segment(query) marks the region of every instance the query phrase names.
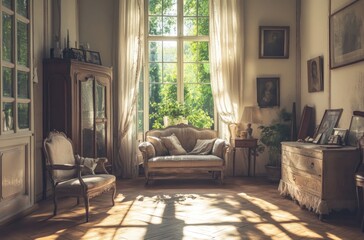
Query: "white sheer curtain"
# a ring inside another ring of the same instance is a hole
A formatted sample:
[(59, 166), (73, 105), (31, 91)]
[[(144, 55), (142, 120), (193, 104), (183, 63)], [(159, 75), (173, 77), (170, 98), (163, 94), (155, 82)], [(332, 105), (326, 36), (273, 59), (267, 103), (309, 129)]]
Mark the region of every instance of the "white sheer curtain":
[(144, 0), (118, 0), (118, 20), (116, 25), (118, 28), (116, 40), (116, 47), (115, 84), (114, 111), (116, 123), (114, 125), (117, 136), (115, 137), (113, 167), (114, 174), (126, 178), (131, 178), (137, 175), (136, 143), (135, 132), (135, 116), (137, 101), (137, 95), (139, 79), (142, 67), (144, 28)]
[(210, 0), (210, 47), (211, 81), (214, 100), (218, 113), (221, 119), (225, 124), (232, 123), (238, 123), (242, 115), (243, 101), (243, 59), (244, 53), (243, 30), (243, 4), (244, 0)]

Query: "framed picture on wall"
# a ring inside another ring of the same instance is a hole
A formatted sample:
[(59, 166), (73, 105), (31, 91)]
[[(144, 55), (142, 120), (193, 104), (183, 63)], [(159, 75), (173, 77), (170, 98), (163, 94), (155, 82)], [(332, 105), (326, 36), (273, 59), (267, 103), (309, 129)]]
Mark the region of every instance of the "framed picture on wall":
[(258, 77), (257, 80), (257, 98), (258, 106), (262, 108), (266, 108), (270, 107), (279, 106), (280, 102), (280, 78), (278, 77)]
[(323, 91), (323, 59), (321, 56), (314, 58), (307, 61), (308, 81), (308, 92), (316, 92)]
[(363, 16), (364, 8), (364, 1), (355, 1), (345, 7), (334, 13), (330, 17), (330, 67), (331, 69), (340, 67), (360, 61), (364, 61), (364, 14)]
[(259, 58), (289, 58), (289, 27), (287, 26), (280, 27), (276, 26), (259, 26)]

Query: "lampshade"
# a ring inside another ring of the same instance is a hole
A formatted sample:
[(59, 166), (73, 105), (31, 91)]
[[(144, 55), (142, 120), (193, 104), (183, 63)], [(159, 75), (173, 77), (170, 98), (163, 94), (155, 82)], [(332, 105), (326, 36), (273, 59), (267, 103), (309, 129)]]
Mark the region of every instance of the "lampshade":
[(259, 108), (255, 106), (248, 106), (244, 107), (244, 108), (242, 121), (248, 123), (261, 124), (262, 122), (262, 115)]

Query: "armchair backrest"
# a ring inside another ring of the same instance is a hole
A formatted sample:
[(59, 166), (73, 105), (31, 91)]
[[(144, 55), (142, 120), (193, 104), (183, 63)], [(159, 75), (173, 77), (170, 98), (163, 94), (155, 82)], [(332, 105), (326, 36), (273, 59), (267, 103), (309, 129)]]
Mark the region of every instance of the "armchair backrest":
[(44, 147), (46, 158), (46, 164), (48, 167), (51, 177), (54, 182), (58, 182), (76, 177), (76, 169), (68, 170), (52, 170), (52, 165), (61, 165), (68, 164), (75, 165), (75, 159), (72, 142), (65, 134), (57, 131), (52, 131), (44, 141)]

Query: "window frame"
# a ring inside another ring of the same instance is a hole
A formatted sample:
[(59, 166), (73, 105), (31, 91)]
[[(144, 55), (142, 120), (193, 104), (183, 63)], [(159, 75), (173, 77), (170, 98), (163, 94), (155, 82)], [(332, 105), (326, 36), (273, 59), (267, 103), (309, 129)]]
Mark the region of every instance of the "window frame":
[[(198, 35), (194, 36), (184, 36), (183, 33), (184, 22), (184, 17), (190, 17), (183, 15), (183, 0), (177, 0), (177, 36), (161, 36), (149, 35), (149, 1), (145, 0), (145, 18), (144, 30), (145, 34), (144, 49), (144, 57), (143, 79), (140, 80), (143, 82), (143, 92), (139, 92), (139, 94), (143, 94), (143, 109), (141, 110), (137, 109), (137, 120), (139, 115), (143, 111), (143, 132), (152, 128), (149, 125), (149, 98), (150, 92), (149, 69), (149, 41), (177, 41), (177, 83), (176, 81), (177, 89), (177, 101), (184, 103), (184, 77), (183, 70), (184, 64), (187, 64), (191, 62), (184, 63), (183, 56), (184, 46), (184, 42), (187, 41), (206, 42), (210, 43), (210, 39), (209, 35), (205, 36)], [(214, 106), (214, 129), (216, 129), (218, 124), (216, 110), (216, 106)], [(212, 85), (210, 80), (210, 83), (193, 83), (191, 84)], [(138, 125), (137, 123), (138, 140), (140, 140)], [(207, 17), (205, 16), (196, 16), (197, 19), (201, 17)], [(199, 63), (196, 61), (192, 63)], [(206, 63), (210, 63), (210, 59), (209, 61)]]
[[(0, 66), (1, 75), (0, 80), (0, 87), (1, 91), (0, 100), (0, 110), (2, 114), (2, 118), (0, 130), (0, 135), (8, 135), (30, 133), (33, 131), (34, 127), (33, 114), (34, 110), (33, 103), (33, 88), (32, 84), (33, 80), (33, 41), (32, 37), (33, 25), (33, 0), (27, 0), (27, 11), (26, 16), (21, 15), (17, 10), (17, 0), (11, 0), (11, 9), (7, 8), (1, 1), (0, 6), (1, 15), (0, 34), (1, 39), (3, 39), (3, 15), (4, 13), (12, 16), (12, 40), (11, 38), (12, 44), (11, 61), (3, 60), (3, 46), (1, 42), (0, 55), (1, 59)], [(18, 54), (19, 43), (18, 40), (18, 27), (19, 23), (26, 24), (27, 28), (27, 66), (22, 65), (19, 61)], [(10, 97), (3, 95), (4, 91), (3, 83), (4, 79), (3, 73), (4, 67), (11, 69), (12, 96)], [(26, 73), (28, 86), (28, 97), (26, 98), (19, 96), (18, 88), (19, 80), (18, 76), (19, 72)], [(13, 112), (12, 116), (13, 130), (5, 130), (5, 114), (3, 114), (4, 108), (4, 103), (11, 103)], [(20, 128), (19, 115), (19, 104), (28, 104), (28, 128)]]

